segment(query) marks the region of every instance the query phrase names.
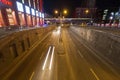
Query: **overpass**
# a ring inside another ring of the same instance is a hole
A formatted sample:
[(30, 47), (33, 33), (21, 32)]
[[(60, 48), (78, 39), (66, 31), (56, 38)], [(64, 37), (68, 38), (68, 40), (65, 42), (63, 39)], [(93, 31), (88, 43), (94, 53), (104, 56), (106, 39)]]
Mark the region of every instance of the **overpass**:
[(48, 20), (48, 24), (49, 22), (56, 23), (62, 23), (60, 22), (65, 23), (72, 23), (70, 22), (79, 24), (83, 23), (87, 23), (91, 21), (91, 18), (45, 18), (46, 23)]
[(70, 21), (73, 20), (83, 20), (81, 21), (86, 20), (91, 20), (91, 18), (45, 18), (45, 20), (50, 20), (48, 21), (55, 20), (60, 20), (61, 19)]

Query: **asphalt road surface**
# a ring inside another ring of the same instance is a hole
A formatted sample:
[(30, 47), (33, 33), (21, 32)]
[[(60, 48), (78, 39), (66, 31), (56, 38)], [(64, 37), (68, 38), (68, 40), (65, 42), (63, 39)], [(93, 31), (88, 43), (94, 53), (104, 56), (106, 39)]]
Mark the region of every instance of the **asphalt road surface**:
[(48, 37), (45, 38), (34, 50), (30, 50), (31, 55), (26, 59), (24, 63), (22, 63), (19, 67), (9, 78), (9, 80), (120, 80), (120, 74), (115, 71), (113, 67), (112, 67), (108, 64), (103, 59), (96, 55), (96, 53), (86, 45), (84, 43), (76, 33), (68, 28), (60, 28), (60, 27), (50, 33)]

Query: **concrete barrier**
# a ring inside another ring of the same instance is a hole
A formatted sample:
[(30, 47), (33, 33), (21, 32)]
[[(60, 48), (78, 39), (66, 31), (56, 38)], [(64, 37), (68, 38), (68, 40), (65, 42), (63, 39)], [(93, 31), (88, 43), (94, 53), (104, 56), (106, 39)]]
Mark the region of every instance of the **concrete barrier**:
[(88, 43), (98, 52), (100, 53), (96, 55), (100, 55), (107, 59), (108, 61), (117, 67), (120, 67), (120, 36), (119, 36), (109, 33), (99, 30), (90, 29), (84, 28), (80, 28), (78, 29), (77, 27), (77, 29), (73, 27), (72, 28), (71, 26), (72, 30), (76, 30), (74, 31), (80, 34), (77, 34)]

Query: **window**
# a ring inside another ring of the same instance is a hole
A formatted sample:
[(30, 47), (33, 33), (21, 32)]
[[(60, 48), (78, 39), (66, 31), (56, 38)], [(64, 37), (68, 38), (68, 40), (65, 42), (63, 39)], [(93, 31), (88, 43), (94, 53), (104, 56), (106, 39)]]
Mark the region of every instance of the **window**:
[(13, 11), (9, 8), (10, 9), (6, 9), (8, 17), (9, 23), (10, 25), (14, 25), (15, 23), (13, 15)]

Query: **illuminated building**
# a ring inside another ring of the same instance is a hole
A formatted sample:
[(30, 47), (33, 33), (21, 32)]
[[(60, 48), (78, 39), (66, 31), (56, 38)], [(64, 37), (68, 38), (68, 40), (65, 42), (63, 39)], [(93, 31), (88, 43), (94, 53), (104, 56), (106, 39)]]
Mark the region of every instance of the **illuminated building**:
[(75, 12), (76, 16), (76, 17), (81, 18), (94, 18), (96, 13), (96, 7), (95, 9), (96, 0), (83, 0), (81, 6), (81, 7), (76, 8)]
[(12, 25), (10, 26), (17, 25), (19, 24), (18, 21), (16, 10), (15, 5), (13, 2), (16, 0), (0, 0), (0, 27), (4, 26), (8, 26)]
[(45, 14), (41, 11), (44, 11), (40, 8), (42, 8), (42, 0), (0, 0), (0, 27), (12, 27), (25, 26), (30, 27), (38, 25), (37, 26), (43, 25), (44, 19), (41, 15), (41, 14)]
[(96, 13), (96, 8), (76, 8), (76, 17), (79, 18), (94, 18)]

